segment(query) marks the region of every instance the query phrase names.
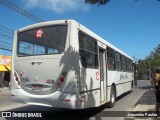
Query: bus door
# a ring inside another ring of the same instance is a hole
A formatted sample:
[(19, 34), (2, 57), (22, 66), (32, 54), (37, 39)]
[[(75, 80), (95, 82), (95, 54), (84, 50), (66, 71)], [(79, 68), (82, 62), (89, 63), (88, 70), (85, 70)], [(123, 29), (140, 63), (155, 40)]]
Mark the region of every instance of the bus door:
[(105, 68), (106, 64), (106, 56), (105, 58), (106, 55), (105, 50), (106, 52), (105, 48), (106, 50), (106, 46), (103, 44), (99, 42), (98, 45), (99, 43), (99, 62), (100, 76), (100, 102), (105, 102), (106, 100), (106, 66)]

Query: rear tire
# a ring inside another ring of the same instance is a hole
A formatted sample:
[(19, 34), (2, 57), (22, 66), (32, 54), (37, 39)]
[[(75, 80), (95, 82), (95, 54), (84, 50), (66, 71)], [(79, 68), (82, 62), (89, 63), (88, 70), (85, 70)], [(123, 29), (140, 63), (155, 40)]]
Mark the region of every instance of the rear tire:
[(110, 100), (107, 104), (107, 107), (111, 108), (115, 105), (116, 99), (116, 94), (115, 87), (113, 85), (111, 88), (110, 96)]

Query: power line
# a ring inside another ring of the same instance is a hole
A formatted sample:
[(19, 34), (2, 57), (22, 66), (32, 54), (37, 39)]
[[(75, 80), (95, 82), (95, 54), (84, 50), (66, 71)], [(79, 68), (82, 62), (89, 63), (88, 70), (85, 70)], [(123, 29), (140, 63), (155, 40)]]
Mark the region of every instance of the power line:
[(13, 43), (13, 39), (11, 38), (6, 37), (8, 38), (4, 37), (6, 36), (1, 36), (0, 34), (0, 38), (5, 40), (12, 41)]
[(11, 38), (9, 39), (13, 38), (13, 33), (8, 33), (8, 31), (5, 31), (0, 29), (0, 36), (7, 37)]
[(9, 39), (13, 39), (14, 31), (8, 28), (1, 25), (0, 26), (0, 34), (1, 38), (6, 38), (7, 37)]
[[(0, 39), (1, 37), (0, 41), (1, 39), (0, 49), (8, 51), (12, 51), (13, 38), (14, 31), (1, 25), (0, 26)], [(23, 15), (32, 20), (36, 22), (43, 22), (44, 20), (36, 16), (20, 7), (16, 5), (9, 0), (0, 0), (0, 4), (5, 6)], [(11, 41), (12, 43), (10, 43)]]
[(12, 47), (11, 46), (3, 45), (0, 44), (0, 48), (3, 49), (10, 51), (12, 51)]
[(1, 25), (0, 26), (0, 38), (6, 38), (7, 37), (9, 39), (13, 39), (14, 31)]
[(3, 38), (0, 36), (0, 43), (4, 43), (13, 44), (13, 40), (10, 39), (10, 40)]
[(7, 30), (9, 32), (13, 33), (14, 31), (1, 25), (0, 24), (0, 29), (2, 29), (6, 31)]
[(6, 48), (2, 48), (0, 45), (0, 49), (7, 51), (11, 51), (12, 53), (12, 49), (9, 49), (5, 47)]
[(43, 22), (44, 20), (34, 15), (27, 11), (22, 8), (21, 8), (10, 1), (8, 0), (0, 0), (0, 4), (1, 4), (13, 10), (14, 10), (19, 13), (31, 19), (36, 22)]
[(12, 51), (13, 39), (13, 35), (14, 31), (8, 28), (1, 25), (0, 26), (0, 48), (1, 50), (10, 51), (11, 52)]
[(0, 33), (1, 36), (12, 39), (13, 37), (6, 35)]
[(12, 45), (10, 45), (2, 43), (2, 45), (0, 42), (0, 49), (11, 51), (12, 51)]
[(12, 46), (14, 44), (7, 42), (9, 41), (3, 41), (3, 38), (1, 42), (0, 40), (0, 45), (1, 43), (6, 44)]

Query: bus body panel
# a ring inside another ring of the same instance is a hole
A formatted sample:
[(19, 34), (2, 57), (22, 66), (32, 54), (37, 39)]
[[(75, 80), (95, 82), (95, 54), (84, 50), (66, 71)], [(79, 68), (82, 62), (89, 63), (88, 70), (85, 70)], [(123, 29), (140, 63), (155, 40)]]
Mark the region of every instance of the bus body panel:
[(133, 73), (124, 72), (112, 71), (108, 71), (108, 85), (111, 86), (112, 86), (113, 82), (116, 86), (116, 95), (119, 96), (124, 93), (130, 91), (132, 89), (131, 85), (133, 78)]
[(64, 93), (57, 91), (51, 94), (47, 95), (42, 95), (44, 96), (30, 94), (21, 89), (15, 89), (11, 91), (11, 94), (15, 94), (16, 95), (11, 98), (12, 102), (13, 101), (29, 104), (39, 105), (44, 106), (57, 107), (64, 108), (68, 108), (72, 109), (77, 108), (81, 108), (81, 105), (79, 101), (76, 100), (80, 98), (79, 97), (78, 94), (70, 94)]
[(95, 97), (98, 97), (98, 94), (99, 91), (95, 91), (97, 94), (94, 95), (96, 96), (93, 96), (93, 91), (88, 93), (80, 94), (82, 95), (77, 94), (73, 94), (65, 93), (58, 91), (55, 92), (51, 94), (47, 95), (42, 95), (44, 96), (30, 94), (25, 91), (22, 89), (12, 89), (11, 92), (12, 96), (13, 94), (15, 95), (11, 97), (11, 100), (14, 102), (26, 103), (27, 104), (44, 106), (55, 107), (61, 108), (76, 109), (82, 109), (92, 107), (94, 106), (97, 107), (99, 106), (98, 102), (93, 99)]
[[(13, 51), (13, 55), (11, 77), (11, 100), (19, 102), (23, 102), (29, 104), (41, 105), (48, 106), (65, 108), (76, 109), (80, 109), (100, 106), (103, 103), (110, 101), (111, 86), (115, 85), (116, 96), (118, 96), (130, 90), (131, 90), (131, 82), (133, 79), (133, 73), (129, 72), (122, 72), (115, 70), (108, 70), (107, 65), (107, 48), (105, 51), (105, 48), (109, 47), (130, 59), (133, 60), (133, 59), (123, 52), (94, 33), (77, 22), (73, 20), (62, 20), (58, 21), (54, 21), (46, 22), (28, 26), (20, 29), (15, 32)], [(58, 25), (62, 25), (68, 25), (67, 31), (65, 47), (64, 51), (60, 54), (40, 55), (23, 57), (17, 56), (18, 44), (17, 39), (17, 34), (24, 31), (33, 29), (38, 28), (48, 27)], [(104, 82), (101, 80), (100, 73), (101, 71), (99, 67), (91, 68), (84, 67), (82, 64), (80, 55), (79, 34), (81, 32), (89, 36), (97, 41), (98, 57), (98, 64), (100, 64), (100, 50), (103, 58)], [(17, 76), (20, 81), (20, 85), (17, 81)], [(103, 47), (100, 45), (103, 44)]]
[[(19, 61), (15, 62), (14, 70), (15, 68), (15, 70), (18, 74), (21, 80), (21, 85), (22, 89), (24, 89), (32, 94), (38, 94), (42, 95), (45, 94), (49, 94), (55, 91), (56, 88), (58, 83), (63, 84), (65, 84), (65, 81), (61, 82), (60, 80), (63, 71), (67, 71), (67, 68), (64, 67), (67, 67), (62, 64), (60, 64), (64, 61), (68, 61), (67, 59), (59, 60), (61, 59), (57, 59), (51, 58), (53, 59), (41, 58), (37, 58), (35, 59), (21, 59), (21, 61)], [(34, 63), (33, 65), (33, 62), (42, 62), (40, 63)], [(55, 72), (57, 71), (62, 71), (60, 72)], [(42, 88), (37, 88), (40, 87), (41, 87), (42, 84)], [(38, 84), (37, 86), (35, 85)], [(54, 64), (55, 63), (57, 64)], [(48, 72), (45, 72), (46, 71)], [(36, 90), (33, 90), (34, 89)]]

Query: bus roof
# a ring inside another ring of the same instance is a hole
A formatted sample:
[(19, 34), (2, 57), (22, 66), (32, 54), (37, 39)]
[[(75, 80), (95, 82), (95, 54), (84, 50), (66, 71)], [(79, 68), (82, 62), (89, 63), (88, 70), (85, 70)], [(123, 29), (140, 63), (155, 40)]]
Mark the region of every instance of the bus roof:
[(92, 31), (87, 28), (81, 24), (74, 20), (56, 20), (54, 21), (48, 21), (34, 24), (26, 26), (26, 27), (21, 28), (18, 30), (17, 31), (19, 32), (24, 31), (38, 27), (43, 26), (50, 26), (52, 24), (62, 24), (73, 23), (77, 24), (80, 28), (81, 29), (89, 35), (93, 37), (100, 42), (106, 45), (120, 53), (124, 55), (130, 59), (133, 60), (133, 58), (128, 55), (121, 50), (110, 43), (106, 40), (96, 34)]

